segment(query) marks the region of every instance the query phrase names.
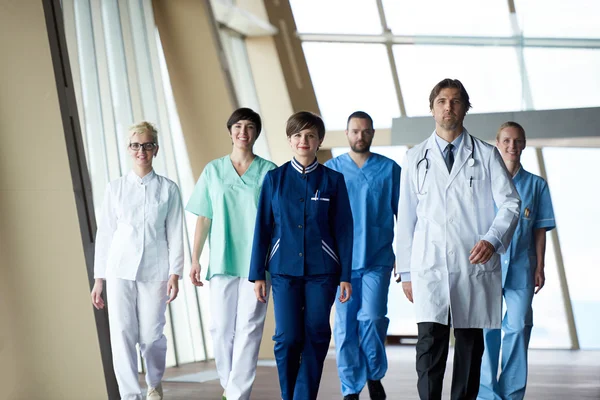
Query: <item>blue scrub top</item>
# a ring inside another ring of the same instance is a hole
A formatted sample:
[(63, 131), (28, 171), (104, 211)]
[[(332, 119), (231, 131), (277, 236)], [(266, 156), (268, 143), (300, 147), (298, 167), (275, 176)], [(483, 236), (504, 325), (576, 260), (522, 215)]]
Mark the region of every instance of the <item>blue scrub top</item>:
[(353, 239), (352, 230), (353, 219), (343, 175), (320, 164), (316, 160), (305, 168), (294, 159), (280, 167), (268, 172), (265, 177), (260, 195), (256, 220), (249, 277), (250, 281), (265, 280), (267, 270), (272, 274), (298, 276), (333, 274), (338, 275), (343, 282), (350, 282), (351, 276), (352, 248)]
[(392, 243), (394, 238), (394, 223), (398, 209), (401, 168), (396, 162), (384, 156), (372, 153), (361, 169), (357, 165), (347, 153), (327, 161), (325, 165), (343, 174), (349, 194), (354, 222), (354, 240), (352, 270), (358, 270), (363, 268), (381, 266), (392, 267), (395, 259)]
[(522, 289), (535, 287), (534, 276), (537, 264), (537, 260), (534, 231), (543, 228), (550, 230), (555, 228), (555, 221), (551, 199), (547, 183), (544, 179), (526, 171), (522, 167), (513, 178), (513, 182), (521, 198), (521, 209), (519, 221), (510, 245), (505, 254), (501, 256), (503, 279), (503, 288), (512, 289)]

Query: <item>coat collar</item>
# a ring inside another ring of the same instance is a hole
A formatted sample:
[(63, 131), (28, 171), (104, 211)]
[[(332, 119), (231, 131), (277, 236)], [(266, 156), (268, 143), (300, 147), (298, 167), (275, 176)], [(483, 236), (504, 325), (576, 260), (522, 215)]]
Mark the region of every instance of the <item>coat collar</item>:
[(428, 152), (428, 156), (433, 162), (437, 164), (439, 170), (444, 171), (440, 173), (448, 175), (448, 184), (449, 186), (471, 157), (473, 153), (473, 138), (466, 129), (462, 129), (464, 135), (456, 151), (454, 166), (449, 174), (445, 162), (439, 149), (436, 140), (436, 132), (434, 131), (427, 141), (425, 148)]
[(128, 180), (139, 184), (146, 185), (156, 176), (156, 173), (152, 170), (143, 177), (139, 177), (134, 171), (130, 171), (127, 176)]
[(316, 170), (319, 164), (317, 159), (315, 157), (315, 159), (309, 166), (305, 167), (294, 158), (293, 157), (290, 163), (295, 170), (301, 174), (308, 174)]

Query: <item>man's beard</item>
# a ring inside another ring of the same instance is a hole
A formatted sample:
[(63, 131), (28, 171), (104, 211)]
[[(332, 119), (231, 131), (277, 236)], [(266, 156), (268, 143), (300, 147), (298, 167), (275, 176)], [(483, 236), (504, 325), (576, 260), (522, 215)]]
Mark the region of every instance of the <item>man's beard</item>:
[(370, 149), (371, 143), (362, 142), (360, 148), (358, 143), (351, 145), (351, 150), (356, 153), (366, 153), (370, 151)]
[(443, 128), (447, 130), (455, 130), (460, 124), (462, 120), (459, 119), (457, 115), (453, 114), (449, 115), (452, 119), (442, 119), (442, 120), (439, 125)]
[(447, 130), (454, 130), (460, 125), (458, 119), (453, 119), (455, 120), (451, 120), (445, 121), (441, 123), (440, 124), (441, 127)]

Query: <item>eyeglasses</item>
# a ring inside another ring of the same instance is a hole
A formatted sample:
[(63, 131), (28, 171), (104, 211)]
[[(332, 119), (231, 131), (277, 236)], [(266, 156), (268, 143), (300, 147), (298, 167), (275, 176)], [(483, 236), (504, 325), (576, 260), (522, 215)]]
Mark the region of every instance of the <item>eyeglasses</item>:
[(157, 146), (157, 144), (153, 142), (140, 143), (134, 142), (129, 144), (130, 149), (134, 151), (139, 151), (141, 147), (144, 151), (150, 151), (154, 150)]

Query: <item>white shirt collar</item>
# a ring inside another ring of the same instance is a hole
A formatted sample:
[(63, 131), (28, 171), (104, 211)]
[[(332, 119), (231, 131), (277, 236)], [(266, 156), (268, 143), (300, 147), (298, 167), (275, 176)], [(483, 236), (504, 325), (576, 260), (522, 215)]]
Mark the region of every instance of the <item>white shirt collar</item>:
[[(449, 142), (442, 138), (436, 133), (435, 134), (435, 139), (436, 143), (442, 154), (443, 155)], [(466, 130), (462, 130), (464, 131), (451, 143), (455, 146), (453, 148), (453, 152), (456, 152), (462, 141), (465, 134)]]

